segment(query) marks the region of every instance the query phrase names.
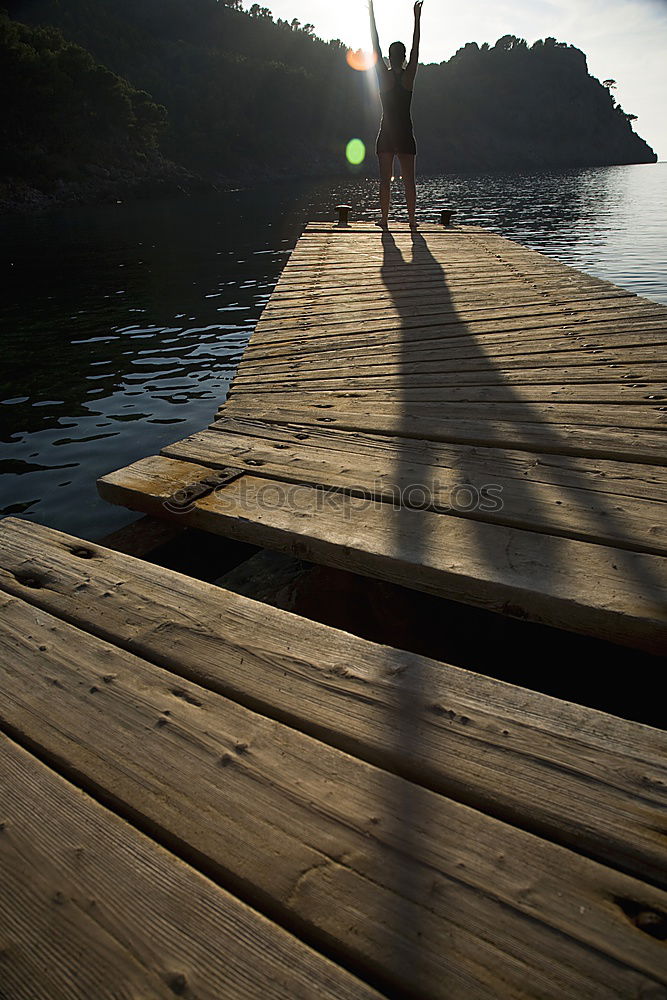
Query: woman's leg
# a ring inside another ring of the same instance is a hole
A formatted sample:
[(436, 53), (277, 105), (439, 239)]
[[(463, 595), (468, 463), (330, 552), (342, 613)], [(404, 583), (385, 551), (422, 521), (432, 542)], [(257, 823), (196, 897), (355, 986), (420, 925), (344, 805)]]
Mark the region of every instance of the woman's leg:
[(383, 226), (387, 224), (390, 205), (391, 191), (391, 183), (394, 155), (393, 153), (382, 152), (378, 153), (380, 177), (380, 202), (382, 221)]
[(398, 154), (401, 168), (405, 191), (406, 201), (409, 220), (411, 225), (415, 223), (416, 193), (415, 166), (416, 156), (413, 154)]

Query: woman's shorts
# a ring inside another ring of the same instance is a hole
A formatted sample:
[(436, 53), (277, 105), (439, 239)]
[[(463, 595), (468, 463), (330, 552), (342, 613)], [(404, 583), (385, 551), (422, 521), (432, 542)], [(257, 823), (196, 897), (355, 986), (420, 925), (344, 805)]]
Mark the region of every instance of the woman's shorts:
[(413, 155), (417, 153), (416, 142), (412, 130), (406, 130), (399, 134), (391, 135), (387, 129), (381, 128), (376, 141), (376, 154), (387, 153)]

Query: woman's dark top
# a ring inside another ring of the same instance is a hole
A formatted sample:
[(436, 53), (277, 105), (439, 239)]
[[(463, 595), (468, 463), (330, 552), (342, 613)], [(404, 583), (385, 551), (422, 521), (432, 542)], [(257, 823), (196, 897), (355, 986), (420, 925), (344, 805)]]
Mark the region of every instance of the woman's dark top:
[(388, 89), (380, 91), (383, 113), (380, 129), (376, 144), (376, 153), (387, 152), (409, 154), (416, 154), (416, 144), (414, 136), (410, 110), (412, 97), (412, 91), (405, 88), (401, 81), (402, 77), (390, 70), (386, 73), (386, 79), (393, 76), (393, 86)]

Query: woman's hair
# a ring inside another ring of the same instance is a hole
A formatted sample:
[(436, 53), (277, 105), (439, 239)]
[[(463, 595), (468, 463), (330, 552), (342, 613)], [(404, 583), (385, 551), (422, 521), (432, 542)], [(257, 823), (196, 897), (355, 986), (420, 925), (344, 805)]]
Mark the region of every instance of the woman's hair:
[(397, 65), (405, 66), (406, 57), (406, 47), (401, 41), (395, 41), (389, 47), (389, 61), (392, 66)]

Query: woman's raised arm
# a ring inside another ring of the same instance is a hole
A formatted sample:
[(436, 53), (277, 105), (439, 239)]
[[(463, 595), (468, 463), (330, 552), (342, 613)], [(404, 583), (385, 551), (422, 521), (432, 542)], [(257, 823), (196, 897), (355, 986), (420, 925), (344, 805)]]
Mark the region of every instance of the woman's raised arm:
[(376, 56), (378, 63), (382, 62), (382, 56), (375, 18), (373, 4), (373, 0), (369, 0), (368, 6), (370, 18), (370, 25), (373, 50)]
[(406, 71), (413, 80), (416, 74), (418, 66), (420, 38), (420, 25), (423, 0), (417, 0), (414, 5), (414, 29), (412, 47), (410, 57)]

